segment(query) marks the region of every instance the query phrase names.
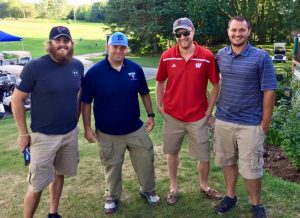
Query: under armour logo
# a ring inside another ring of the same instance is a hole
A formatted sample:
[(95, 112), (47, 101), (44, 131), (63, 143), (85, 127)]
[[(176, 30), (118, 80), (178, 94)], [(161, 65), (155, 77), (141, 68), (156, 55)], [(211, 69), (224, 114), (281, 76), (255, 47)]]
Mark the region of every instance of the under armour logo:
[(170, 67), (175, 68), (177, 66), (174, 64)]
[(79, 75), (79, 72), (75, 70), (75, 71), (72, 72), (75, 77)]

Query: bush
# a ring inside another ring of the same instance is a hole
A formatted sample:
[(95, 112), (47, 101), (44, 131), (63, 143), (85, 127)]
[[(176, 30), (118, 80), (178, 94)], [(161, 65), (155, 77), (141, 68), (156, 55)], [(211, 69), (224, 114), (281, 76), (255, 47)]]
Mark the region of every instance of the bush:
[(274, 107), (272, 118), (272, 120), (269, 131), (268, 133), (266, 142), (269, 144), (275, 145), (279, 146), (281, 143), (283, 139), (279, 133), (281, 132), (282, 128), (283, 125), (289, 113), (289, 106), (282, 104), (279, 101), (278, 106)]
[(281, 127), (280, 136), (283, 139), (281, 143), (281, 147), (284, 153), (287, 157), (289, 161), (296, 169), (300, 170), (300, 133), (299, 135), (300, 127), (300, 103), (299, 101), (295, 103), (294, 103), (292, 108), (289, 112), (288, 116), (285, 117), (285, 121)]

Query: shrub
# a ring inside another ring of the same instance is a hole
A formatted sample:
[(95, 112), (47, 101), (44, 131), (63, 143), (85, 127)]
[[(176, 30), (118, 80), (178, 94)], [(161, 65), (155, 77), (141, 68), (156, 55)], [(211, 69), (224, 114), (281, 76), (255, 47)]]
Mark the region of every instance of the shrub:
[(289, 113), (288, 106), (279, 102), (278, 105), (279, 106), (274, 107), (272, 118), (272, 120), (269, 131), (267, 137), (266, 142), (269, 144), (275, 145), (279, 146), (281, 143), (283, 139), (280, 134), (279, 134), (282, 128), (282, 126), (286, 119)]
[(289, 161), (296, 169), (300, 170), (300, 133), (299, 135), (300, 127), (300, 103), (299, 101), (295, 103), (294, 103), (292, 108), (289, 112), (288, 116), (285, 117), (285, 121), (281, 127), (280, 136), (283, 139), (281, 143), (281, 147), (284, 153), (287, 157)]

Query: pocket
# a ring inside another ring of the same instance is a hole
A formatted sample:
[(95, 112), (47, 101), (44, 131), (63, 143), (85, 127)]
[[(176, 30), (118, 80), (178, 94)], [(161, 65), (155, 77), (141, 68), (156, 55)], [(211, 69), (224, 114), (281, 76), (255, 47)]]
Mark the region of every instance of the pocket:
[(139, 144), (146, 149), (149, 150), (153, 148), (153, 144), (148, 134), (148, 132), (147, 134), (144, 130), (144, 134), (143, 134), (138, 137), (139, 141)]
[(36, 132), (35, 133), (31, 133), (30, 136), (30, 146), (31, 146), (35, 145), (38, 141), (38, 139), (41, 134)]
[(266, 135), (262, 127), (261, 126), (261, 125), (258, 126), (259, 132), (262, 136), (266, 136)]
[(113, 143), (111, 142), (106, 142), (100, 141), (99, 146), (99, 154), (101, 162), (104, 164), (106, 163), (113, 158), (114, 152), (113, 147)]
[(264, 164), (263, 155), (263, 151), (256, 151), (255, 153), (254, 151), (254, 156), (251, 162), (252, 164), (252, 169), (254, 172), (261, 171), (263, 168), (263, 162)]

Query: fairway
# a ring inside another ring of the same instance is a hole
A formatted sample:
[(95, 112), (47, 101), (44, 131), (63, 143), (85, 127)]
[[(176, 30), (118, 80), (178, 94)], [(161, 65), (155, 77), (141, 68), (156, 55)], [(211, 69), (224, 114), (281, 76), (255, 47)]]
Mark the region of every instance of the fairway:
[[(71, 32), (73, 38), (76, 44), (75, 51), (76, 55), (80, 54), (91, 53), (102, 51), (105, 51), (105, 35), (110, 32), (104, 31), (105, 25), (101, 23), (93, 23), (81, 22), (67, 24), (66, 21), (59, 22), (55, 21), (55, 22), (39, 20), (0, 20), (0, 30), (18, 36), (23, 37), (24, 49), (31, 52), (33, 57), (37, 57), (45, 54), (44, 46), (48, 39), (51, 28), (58, 25), (63, 25), (69, 28)], [(0, 50), (21, 50), (22, 48), (20, 42), (13, 42), (9, 43), (0, 43)]]

